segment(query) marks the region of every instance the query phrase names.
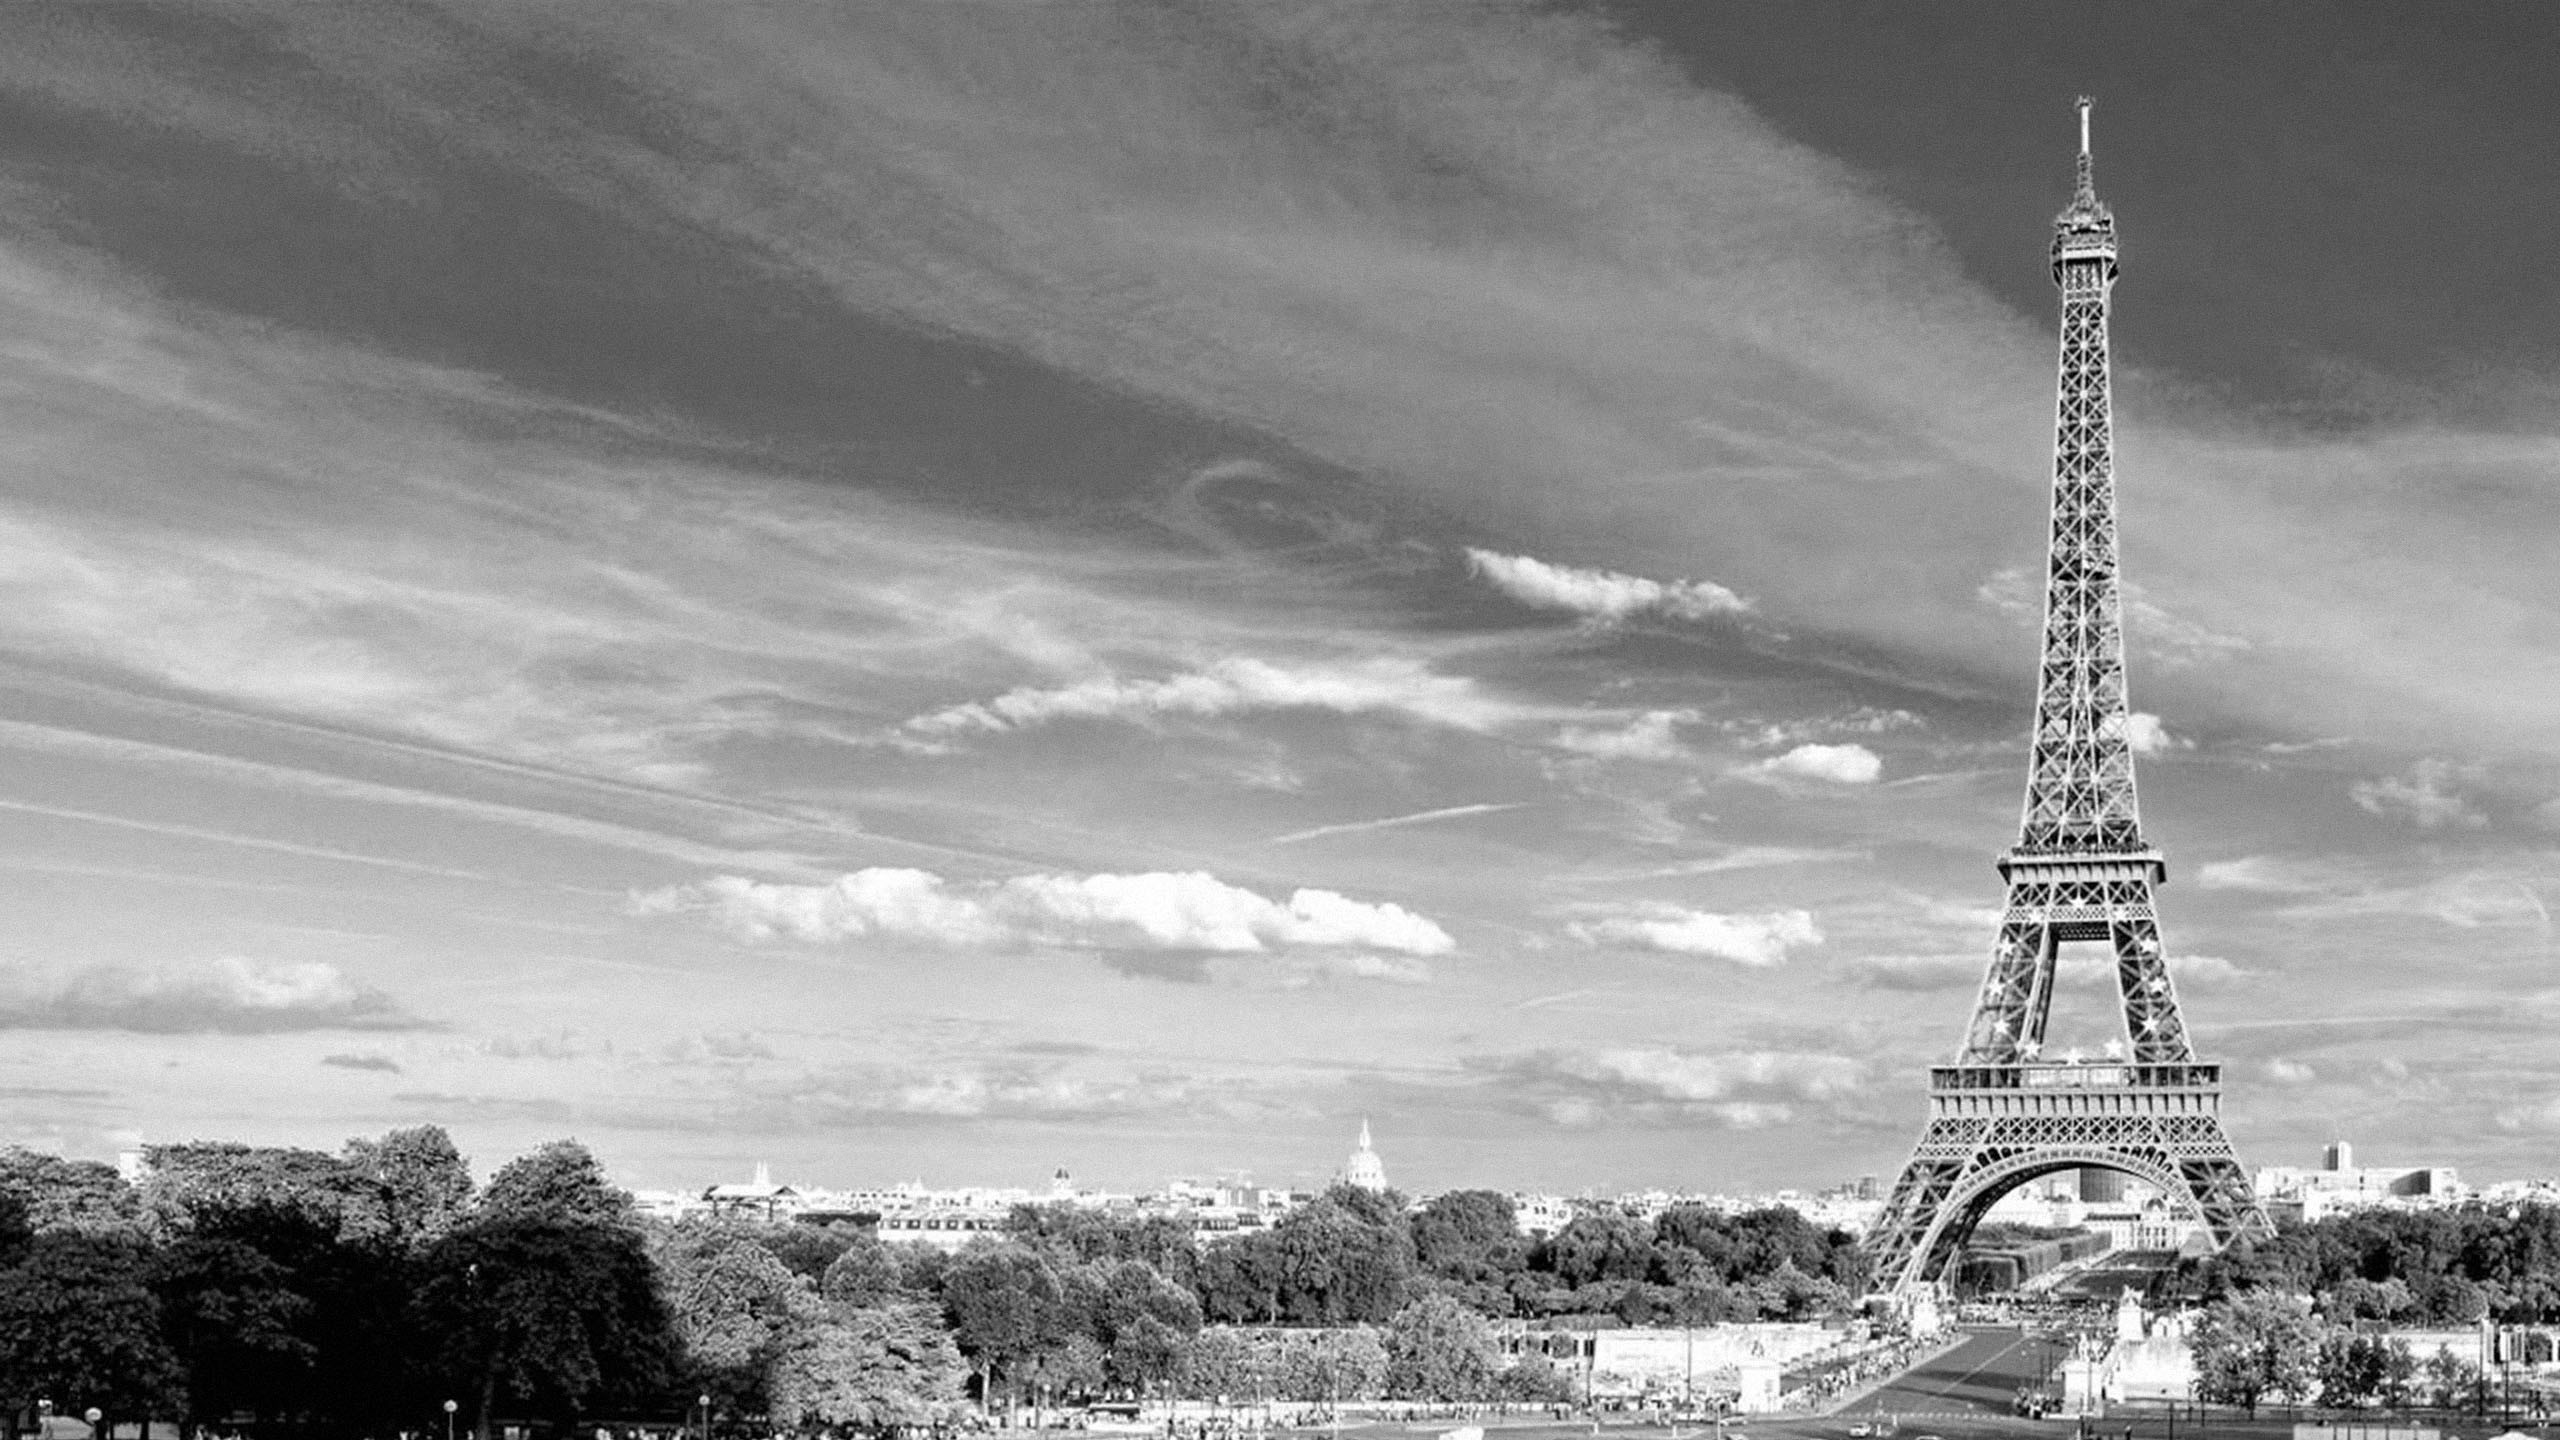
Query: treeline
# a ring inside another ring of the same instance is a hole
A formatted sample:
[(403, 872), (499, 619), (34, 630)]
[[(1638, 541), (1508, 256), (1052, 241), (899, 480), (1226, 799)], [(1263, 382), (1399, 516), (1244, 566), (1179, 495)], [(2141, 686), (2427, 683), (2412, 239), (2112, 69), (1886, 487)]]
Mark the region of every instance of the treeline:
[(2506, 1210), (2475, 1206), (2453, 1209), (2360, 1211), (2282, 1227), (2274, 1237), (2221, 1255), (2184, 1260), (2168, 1281), (2180, 1294), (2205, 1302), (2252, 1290), (2306, 1297), (2318, 1315), (2341, 1324), (2373, 1319), (2403, 1325), (2446, 1326), (2469, 1324), (2485, 1316), (2505, 1324), (2560, 1322), (2560, 1208), (2530, 1204)]
[(147, 1417), (309, 1436), (435, 1430), (447, 1403), (479, 1435), (501, 1416), (576, 1434), (583, 1422), (706, 1418), (795, 1430), (883, 1430), (938, 1425), (971, 1403), (1051, 1403), (1107, 1397), (1477, 1400), (1562, 1398), (1568, 1387), (1539, 1356), (1507, 1361), (1491, 1340), (1490, 1317), (1604, 1317), (1641, 1324), (1814, 1317), (1842, 1308), (1866, 1278), (1851, 1240), (1779, 1209), (1732, 1217), (1683, 1206), (1648, 1222), (1612, 1212), (1583, 1216), (1543, 1243), (1519, 1237), (1507, 1197), (1457, 1191), (1410, 1212), (1399, 1198), (1338, 1187), (1266, 1230), (1201, 1243), (1184, 1222), (1056, 1206), (1018, 1208), (1005, 1231), (954, 1254), (880, 1242), (867, 1226), (646, 1222), (582, 1145), (560, 1140), (508, 1163), (481, 1189), (444, 1131), (431, 1125), (349, 1143), (341, 1154), (208, 1143), (153, 1148), (138, 1186), (101, 1164), (0, 1152), (0, 1405), (24, 1414), (39, 1395), (127, 1423)]
[[(2238, 1291), (2210, 1302), (2190, 1338), (2199, 1400), (2256, 1408), (2270, 1401), (2351, 1409), (2377, 1405), (2387, 1408), (2487, 1409), (2489, 1380), (2474, 1361), (2443, 1347), (2421, 1357), (2408, 1340), (2317, 1313), (2303, 1297), (2277, 1289)], [(2546, 1336), (2520, 1336), (2518, 1360), (2544, 1362), (2553, 1358)]]

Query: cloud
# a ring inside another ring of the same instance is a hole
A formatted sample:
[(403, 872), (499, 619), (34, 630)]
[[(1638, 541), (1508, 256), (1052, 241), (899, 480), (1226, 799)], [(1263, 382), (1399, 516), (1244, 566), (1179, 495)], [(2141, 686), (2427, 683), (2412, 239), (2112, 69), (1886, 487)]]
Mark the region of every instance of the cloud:
[(499, 1059), (576, 1060), (600, 1053), (609, 1054), (614, 1049), (610, 1040), (593, 1039), (573, 1029), (563, 1028), (557, 1030), (520, 1036), (499, 1035), (483, 1041), (480, 1047), (482, 1053)]
[(2173, 954), (2168, 959), (2168, 967), (2174, 980), (2181, 986), (2209, 989), (2250, 977), (2253, 973), (2222, 957), (2202, 954)]
[(227, 956), (203, 965), (153, 971), (106, 967), (77, 971), (53, 984), (20, 982), (11, 993), (0, 993), (0, 1029), (113, 1030), (155, 1034), (260, 1034), (340, 1029), (387, 1030), (427, 1028), (381, 992), (352, 983), (336, 966), (323, 962), (272, 962)]
[(1510, 556), (1472, 547), (1465, 550), (1471, 571), (1514, 600), (1532, 608), (1567, 612), (1597, 623), (1615, 623), (1645, 613), (1692, 621), (1748, 612), (1753, 604), (1725, 587), (1704, 580), (1663, 582), (1611, 571), (1556, 565), (1525, 556)]
[(1212, 718), (1259, 710), (1310, 709), (1346, 715), (1383, 714), (1469, 731), (1489, 731), (1519, 716), (1517, 708), (1484, 695), (1472, 679), (1438, 674), (1409, 659), (1383, 657), (1355, 662), (1281, 666), (1254, 659), (1226, 659), (1194, 671), (1156, 680), (1128, 680), (1107, 676), (1054, 688), (1021, 687), (984, 702), (969, 702), (908, 720), (901, 730), (928, 743), (973, 733), (1001, 733), (1072, 719), (1148, 722), (1166, 717)]
[(1364, 949), (1427, 957), (1451, 952), (1456, 943), (1439, 925), (1396, 904), (1354, 901), (1330, 890), (1300, 888), (1282, 903), (1200, 872), (1071, 875), (1033, 874), (975, 886), (955, 886), (930, 871), (875, 866), (822, 885), (771, 884), (733, 876), (637, 895), (631, 904), (639, 914), (705, 910), (734, 932), (754, 941), (785, 937), (815, 943), (870, 937), (962, 947), (1007, 948), (1030, 945), (1103, 950), (1251, 954), (1294, 949)]
[(399, 1074), (403, 1073), (402, 1067), (391, 1057), (376, 1053), (354, 1054), (328, 1054), (318, 1062), (324, 1066), (353, 1070)]
[(1760, 914), (1719, 914), (1659, 903), (1622, 907), (1615, 913), (1573, 922), (1567, 929), (1575, 937), (1594, 944), (1614, 944), (1674, 954), (1712, 957), (1754, 967), (1782, 964), (1790, 950), (1821, 943), (1822, 937), (1809, 911), (1788, 910)]
[(1595, 758), (1674, 761), (1686, 758), (1688, 751), (1678, 742), (1675, 726), (1696, 721), (1697, 711), (1685, 710), (1650, 710), (1615, 728), (1568, 726), (1559, 731), (1554, 742), (1563, 749)]
[(2177, 749), (2192, 748), (2192, 742), (2173, 736), (2157, 715), (2136, 711), (2126, 716), (2125, 735), (2129, 748), (2136, 756), (2157, 756)]
[(1805, 741), (1844, 734), (1881, 734), (1905, 729), (1926, 728), (1926, 719), (1906, 709), (1861, 706), (1844, 713), (1800, 720), (1761, 723), (1755, 728), (1743, 726), (1753, 744), (1768, 747), (1799, 744)]
[(752, 1090), (752, 1107), (798, 1125), (830, 1125), (852, 1120), (900, 1121), (921, 1124), (1002, 1119), (1044, 1121), (1102, 1119), (1228, 1106), (1239, 1097), (1233, 1083), (1156, 1066), (1131, 1069), (1084, 1057), (1017, 1057), (915, 1064), (864, 1064), (783, 1077)]
[(1581, 1051), (1548, 1051), (1474, 1063), (1493, 1072), (1521, 1100), (1556, 1123), (1579, 1128), (1622, 1118), (1709, 1119), (1735, 1129), (1755, 1129), (1791, 1121), (1803, 1103), (1837, 1104), (1857, 1095), (1865, 1087), (1865, 1067), (1851, 1056), (1785, 1051), (1698, 1052), (1665, 1047), (1627, 1046)]
[(2274, 1057), (2264, 1062), (2263, 1071), (2267, 1078), (2277, 1083), (2290, 1086), (2307, 1084), (2317, 1079), (2317, 1071), (2308, 1064), (2284, 1057)]
[(661, 1056), (670, 1063), (727, 1063), (776, 1059), (778, 1054), (769, 1042), (753, 1031), (703, 1032), (682, 1037), (662, 1047)]
[(1273, 837), (1265, 843), (1276, 845), (1301, 843), (1313, 839), (1419, 825), (1522, 809), (1524, 804), (1516, 803), (1473, 803), (1378, 819), (1325, 825)]
[(1880, 757), (1861, 744), (1802, 744), (1780, 755), (1746, 768), (1745, 774), (1816, 780), (1839, 785), (1864, 785), (1874, 783), (1882, 773)]
[(2358, 806), (2376, 815), (2404, 818), (2425, 829), (2483, 827), (2488, 818), (2472, 806), (2459, 789), (2463, 771), (2449, 762), (2431, 757), (2415, 762), (2405, 777), (2384, 777), (2352, 784), (2348, 793)]
[(2334, 876), (2312, 863), (2261, 856), (2247, 856), (2232, 860), (2206, 862), (2197, 868), (2196, 884), (2206, 889), (2222, 889), (2277, 894), (2310, 894), (2326, 889)]

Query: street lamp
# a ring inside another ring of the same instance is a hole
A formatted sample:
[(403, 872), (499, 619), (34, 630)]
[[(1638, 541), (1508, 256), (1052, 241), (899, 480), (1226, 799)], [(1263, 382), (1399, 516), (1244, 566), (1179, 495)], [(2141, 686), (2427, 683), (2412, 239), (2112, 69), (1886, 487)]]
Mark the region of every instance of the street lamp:
[(454, 1440), (455, 1426), (455, 1417), (458, 1410), (458, 1401), (449, 1398), (442, 1402), (442, 1408), (446, 1420), (447, 1440)]
[(709, 1440), (708, 1434), (710, 1410), (713, 1398), (706, 1393), (697, 1395), (696, 1403), (701, 1413), (701, 1440)]
[(90, 1428), (92, 1440), (96, 1440), (100, 1423), (103, 1417), (103, 1411), (98, 1407), (92, 1406), (84, 1409), (83, 1416)]

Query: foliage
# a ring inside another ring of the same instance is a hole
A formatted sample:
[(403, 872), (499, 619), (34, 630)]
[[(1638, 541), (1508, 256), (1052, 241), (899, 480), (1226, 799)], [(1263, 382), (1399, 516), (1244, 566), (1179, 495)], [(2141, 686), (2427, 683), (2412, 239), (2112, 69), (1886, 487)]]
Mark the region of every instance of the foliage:
[(896, 1257), (874, 1236), (859, 1233), (828, 1265), (819, 1280), (820, 1294), (832, 1305), (850, 1308), (869, 1308), (913, 1299)]
[(715, 1397), (722, 1407), (733, 1412), (763, 1411), (768, 1405), (769, 1373), (783, 1350), (825, 1319), (825, 1306), (806, 1278), (794, 1272), (741, 1226), (692, 1226), (659, 1233), (651, 1250), (675, 1337), (687, 1366), (687, 1385)]
[(75, 1161), (13, 1147), (0, 1152), (0, 1193), (16, 1198), (23, 1206), (28, 1223), (36, 1230), (75, 1229), (90, 1230), (117, 1229), (137, 1222), (140, 1212), (139, 1198), (112, 1166), (92, 1161)]
[(2304, 1300), (2272, 1291), (2257, 1291), (2226, 1297), (2207, 1308), (2191, 1340), (2200, 1398), (2243, 1406), (2253, 1414), (2263, 1399), (2309, 1400), (2314, 1394), (2322, 1335)]
[(2340, 1320), (2362, 1316), (2428, 1326), (2466, 1325), (2485, 1314), (2503, 1323), (2560, 1323), (2560, 1207), (2526, 1205), (2508, 1209), (2365, 1210), (2282, 1226), (2273, 1238), (2217, 1255), (2183, 1261), (2175, 1281), (2185, 1294), (2207, 1301), (2239, 1291), (2265, 1289), (2320, 1297), (2322, 1312)]
[(925, 1428), (947, 1425), (960, 1413), (962, 1361), (938, 1319), (922, 1306), (897, 1304), (852, 1311), (791, 1335), (775, 1358), (770, 1383), (770, 1417), (783, 1426), (831, 1426), (880, 1431), (895, 1427)]
[(404, 1245), (424, 1244), (441, 1237), (463, 1219), (472, 1201), (474, 1186), (467, 1163), (441, 1126), (425, 1125), (389, 1131), (379, 1140), (354, 1139), (346, 1143), (343, 1154), (345, 1166), (375, 1189), (389, 1232)]
[(0, 1378), (6, 1378), (11, 1405), (24, 1408), (41, 1395), (74, 1395), (120, 1419), (174, 1414), (183, 1403), (184, 1371), (162, 1336), (158, 1300), (150, 1288), (151, 1254), (147, 1240), (132, 1232), (94, 1232), (65, 1228), (34, 1235), (0, 1274)]
[(961, 1352), (983, 1378), (990, 1394), (999, 1382), (1011, 1392), (1027, 1378), (1043, 1354), (1063, 1344), (1069, 1334), (1067, 1294), (1055, 1269), (1041, 1252), (1020, 1243), (974, 1245), (956, 1259), (942, 1279), (943, 1302)]
[(1415, 1302), (1394, 1316), (1388, 1325), (1386, 1341), (1388, 1386), (1394, 1394), (1418, 1399), (1447, 1402), (1485, 1399), (1491, 1389), (1496, 1357), (1484, 1318), (1447, 1297), (1434, 1295)]
[(672, 1371), (679, 1346), (653, 1270), (636, 1231), (623, 1225), (547, 1217), (522, 1211), (479, 1218), (431, 1245), (421, 1257), (416, 1312), (418, 1334), (433, 1338), (436, 1373), (462, 1387), (483, 1435), (493, 1410), (502, 1405), (569, 1423), (589, 1408), (628, 1403), (659, 1388)]
[(2350, 1408), (2379, 1399), (2390, 1372), (2393, 1344), (2384, 1337), (2336, 1329), (2321, 1337), (2316, 1358), (2318, 1393), (2323, 1404)]
[(526, 1218), (563, 1222), (631, 1226), (638, 1218), (631, 1195), (608, 1181), (600, 1164), (584, 1145), (572, 1139), (552, 1141), (510, 1161), (495, 1174), (480, 1201), (477, 1213), (485, 1219)]

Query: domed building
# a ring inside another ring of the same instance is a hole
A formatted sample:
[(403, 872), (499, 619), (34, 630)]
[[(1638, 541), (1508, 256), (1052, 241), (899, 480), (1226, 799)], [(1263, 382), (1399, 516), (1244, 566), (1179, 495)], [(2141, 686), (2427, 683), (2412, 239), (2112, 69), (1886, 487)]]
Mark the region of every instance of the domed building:
[(1347, 1160), (1338, 1178), (1340, 1183), (1367, 1191), (1380, 1192), (1388, 1189), (1388, 1181), (1382, 1161), (1374, 1149), (1369, 1125), (1364, 1116), (1356, 1147)]

